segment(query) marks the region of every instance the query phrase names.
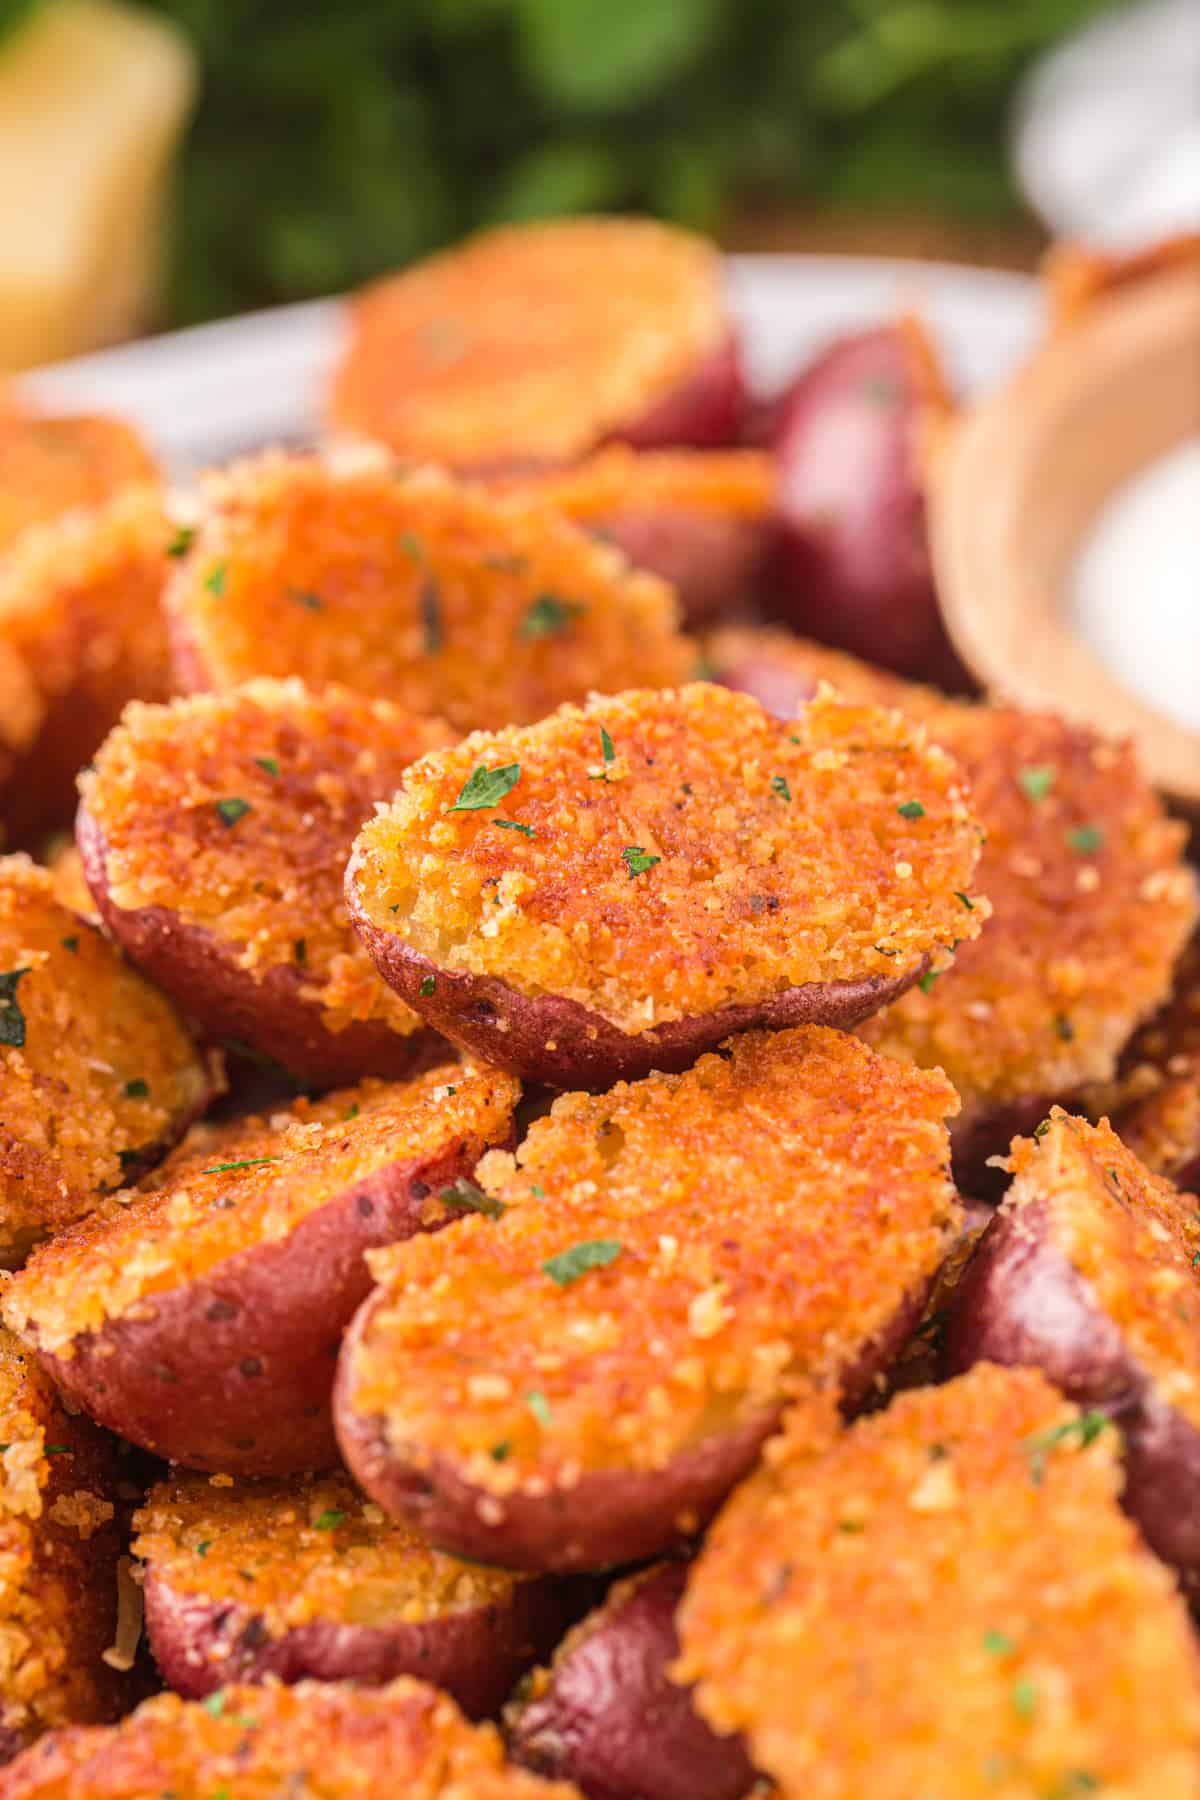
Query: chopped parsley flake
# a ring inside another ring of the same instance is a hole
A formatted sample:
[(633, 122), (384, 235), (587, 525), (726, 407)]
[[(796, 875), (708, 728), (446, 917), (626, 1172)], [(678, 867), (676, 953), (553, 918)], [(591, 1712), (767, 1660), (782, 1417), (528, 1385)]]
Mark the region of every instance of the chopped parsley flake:
[(276, 758), (269, 756), (255, 758), (256, 765), (273, 778), (278, 778), (280, 770), (280, 766)]
[(1013, 1640), (999, 1630), (991, 1629), (984, 1634), (983, 1641), (983, 1648), (990, 1654), (998, 1656), (1006, 1656), (1012, 1654), (1015, 1648)]
[(544, 1394), (539, 1390), (530, 1390), (526, 1397), (526, 1403), (530, 1411), (543, 1427), (549, 1426), (552, 1417), (551, 1408)]
[(1054, 1018), (1054, 1028), (1057, 1035), (1062, 1042), (1071, 1042), (1075, 1036), (1074, 1028), (1069, 1018), (1061, 1013), (1057, 1013)]
[(196, 1554), (201, 1558), (205, 1558), (209, 1552), (212, 1546), (212, 1540), (203, 1540), (196, 1545)]
[(72, 1456), (74, 1453), (68, 1445), (57, 1444), (45, 1446), (44, 1453), (47, 1457), (52, 1456)]
[(496, 818), (490, 822), (498, 828), (514, 831), (532, 839), (536, 834), (534, 828), (522, 823), (508, 819)]
[(230, 829), (252, 810), (250, 804), (242, 798), (236, 796), (215, 801), (215, 808), (224, 825)]
[(511, 1453), (512, 1446), (508, 1440), (502, 1440), (491, 1447), (489, 1453), (493, 1461), (500, 1463), (505, 1461)]
[(179, 528), (168, 544), (166, 550), (167, 556), (176, 559), (184, 556), (190, 548), (194, 540), (196, 533), (194, 527), (185, 525)]
[(615, 760), (615, 749), (612, 738), (606, 728), (601, 725), (600, 730), (600, 737), (603, 760), (607, 765)]
[(221, 597), (225, 591), (227, 572), (227, 566), (225, 562), (219, 562), (213, 566), (204, 581), (204, 587), (216, 597)]
[(400, 534), (399, 543), (401, 548), (415, 563), (423, 564), (425, 560), (425, 554), (424, 547), (419, 538), (411, 531), (405, 530)]
[(974, 911), (974, 903), (964, 891), (954, 890), (955, 896), (967, 910)]
[(659, 856), (646, 854), (641, 846), (625, 846), (622, 851), (622, 857), (626, 864), (631, 880), (646, 872), (662, 860)]
[(1054, 786), (1057, 778), (1057, 769), (1051, 765), (1030, 765), (1019, 770), (1017, 776), (1018, 785), (1029, 800), (1035, 803), (1044, 799)]
[(1076, 1441), (1082, 1449), (1091, 1444), (1110, 1424), (1109, 1418), (1102, 1412), (1092, 1409), (1073, 1419), (1034, 1434), (1025, 1440), (1024, 1449), (1034, 1484), (1040, 1485), (1044, 1475), (1047, 1453)]
[(0, 975), (0, 1047), (22, 1048), (26, 1041), (26, 1021), (17, 998), (17, 986), (21, 979), (32, 971), (26, 966)]
[(588, 1272), (609, 1266), (621, 1254), (622, 1246), (619, 1241), (611, 1239), (596, 1239), (579, 1243), (543, 1262), (542, 1271), (561, 1287), (567, 1287)]
[(223, 1716), (225, 1705), (225, 1698), (223, 1690), (217, 1690), (202, 1701), (203, 1708), (212, 1718), (219, 1718)]
[(1035, 1128), (1034, 1133), (1034, 1137), (1039, 1139), (1045, 1136), (1051, 1128), (1051, 1121), (1048, 1119), (1043, 1119)]
[(786, 802), (791, 802), (792, 796), (789, 784), (785, 777), (778, 775), (772, 777), (769, 784), (772, 792)]
[(235, 1161), (213, 1165), (200, 1171), (205, 1175), (244, 1169), (278, 1162), (280, 1158), (276, 1155)]
[(520, 778), (520, 764), (501, 765), (490, 770), (481, 765), (476, 768), (464, 784), (455, 802), (447, 810), (451, 812), (483, 810), (497, 806), (517, 784)]
[(1068, 847), (1078, 854), (1092, 854), (1102, 847), (1104, 840), (1103, 828), (1093, 823), (1067, 830), (1065, 836)]
[(309, 611), (316, 612), (323, 610), (323, 601), (319, 595), (311, 591), (288, 587), (288, 598), (294, 603)]
[(436, 989), (436, 979), (432, 976), (426, 976), (421, 981), (419, 985), (419, 994), (423, 997), (429, 997), (433, 995)]
[(327, 1509), (321, 1513), (314, 1522), (314, 1529), (321, 1531), (332, 1531), (345, 1521), (346, 1515), (344, 1511), (333, 1509)]
[(536, 596), (526, 611), (518, 629), (518, 637), (525, 641), (559, 635), (568, 630), (574, 617), (578, 616), (585, 608), (577, 603), (564, 601), (549, 593)]
[(920, 802), (913, 800), (898, 805), (896, 809), (899, 815), (907, 820), (915, 820), (925, 817), (925, 809)]
[(61, 939), (62, 946), (72, 954), (77, 954), (79, 949), (80, 940), (78, 936), (72, 936)]
[(126, 1096), (130, 1098), (146, 1098), (149, 1093), (148, 1083), (141, 1078), (128, 1081), (125, 1085), (124, 1091)]
[(920, 976), (917, 985), (924, 994), (929, 995), (942, 972), (929, 970)]
[(1014, 1708), (1020, 1717), (1027, 1720), (1032, 1717), (1038, 1705), (1039, 1691), (1036, 1683), (1027, 1677), (1020, 1677), (1012, 1685), (1012, 1701)]
[(506, 1210), (505, 1205), (467, 1178), (458, 1178), (455, 1182), (441, 1189), (438, 1197), (450, 1210), (461, 1213), (478, 1213), (490, 1219), (500, 1219)]

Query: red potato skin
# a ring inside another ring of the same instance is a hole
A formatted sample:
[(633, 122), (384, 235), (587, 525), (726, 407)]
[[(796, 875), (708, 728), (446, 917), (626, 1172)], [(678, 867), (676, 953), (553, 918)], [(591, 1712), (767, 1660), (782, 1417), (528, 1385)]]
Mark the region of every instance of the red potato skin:
[(960, 692), (971, 685), (946, 636), (934, 587), (926, 536), (925, 503), (917, 466), (915, 437), (920, 399), (911, 344), (903, 328), (888, 325), (838, 340), (807, 366), (773, 404), (765, 430), (766, 443), (777, 459), (779, 534), (762, 596), (768, 613), (801, 632), (908, 676)]
[(1158, 1396), (1152, 1381), (1130, 1353), (1119, 1327), (1096, 1305), (1086, 1282), (1050, 1242), (1048, 1208), (1034, 1200), (1015, 1213), (1002, 1209), (988, 1227), (958, 1287), (951, 1308), (947, 1339), (948, 1374), (959, 1374), (979, 1361), (1038, 1368), (1073, 1402), (1109, 1415), (1123, 1435), (1126, 1471), (1123, 1503), (1154, 1551), (1175, 1569), (1193, 1605), (1200, 1600), (1200, 1511), (1194, 1501), (1200, 1489), (1200, 1432)]
[[(355, 883), (356, 863), (352, 858), (347, 874), (347, 899), (354, 923), (384, 980), (443, 1037), (500, 1069), (534, 1083), (564, 1090), (602, 1091), (621, 1080), (638, 1080), (653, 1071), (681, 1072), (732, 1035), (753, 1029), (781, 1030), (807, 1023), (848, 1030), (907, 990), (925, 972), (928, 959), (898, 978), (866, 977), (862, 981), (804, 985), (754, 1005), (726, 1007), (709, 1014), (687, 1017), (637, 1035), (629, 1035), (577, 1002), (560, 996), (525, 997), (495, 977), (448, 973), (370, 919), (359, 902)], [(432, 980), (433, 992), (421, 991)]]
[(653, 404), (641, 416), (609, 434), (607, 441), (617, 441), (644, 450), (674, 447), (719, 448), (738, 442), (748, 402), (738, 343), (731, 329), (722, 341), (685, 381)]
[(549, 1685), (536, 1699), (514, 1705), (507, 1716), (510, 1759), (519, 1765), (554, 1779), (573, 1781), (587, 1800), (742, 1800), (757, 1779), (740, 1736), (718, 1736), (693, 1709), (689, 1690), (668, 1680), (667, 1671), (680, 1652), (674, 1616), (688, 1576), (685, 1563), (667, 1563), (619, 1587), (583, 1625), (552, 1666)]
[(376, 1172), (309, 1216), (282, 1241), (254, 1245), (218, 1263), (207, 1276), (157, 1295), (140, 1309), (74, 1341), (70, 1357), (38, 1353), (59, 1387), (99, 1422), (159, 1457), (199, 1470), (247, 1475), (286, 1475), (333, 1467), (339, 1459), (329, 1406), (342, 1332), (372, 1287), (363, 1252), (403, 1239), (423, 1228), (422, 1209), (429, 1194), (471, 1173), (485, 1146), (471, 1142), (441, 1156)]
[[(333, 1403), (341, 1456), (362, 1488), (391, 1515), (406, 1520), (428, 1541), (461, 1556), (507, 1568), (566, 1574), (615, 1568), (686, 1549), (740, 1479), (754, 1467), (764, 1443), (777, 1429), (785, 1402), (750, 1415), (733, 1429), (682, 1451), (665, 1468), (647, 1471), (612, 1467), (583, 1474), (569, 1486), (494, 1496), (464, 1478), (449, 1456), (404, 1458), (388, 1444), (382, 1418), (358, 1414), (353, 1403), (353, 1367), (357, 1347), (369, 1333), (373, 1311), (388, 1299), (382, 1291), (366, 1301), (346, 1334), (339, 1363)], [(843, 1410), (851, 1414), (863, 1405), (917, 1325), (929, 1293), (927, 1284), (907, 1299), (885, 1332), (865, 1346), (839, 1377)]]
[(179, 1592), (152, 1567), (144, 1581), (145, 1625), (155, 1660), (166, 1684), (187, 1699), (201, 1699), (232, 1682), (258, 1684), (272, 1679), (288, 1684), (310, 1679), (383, 1686), (399, 1675), (413, 1675), (450, 1694), (471, 1719), (481, 1719), (498, 1713), (516, 1682), (531, 1664), (549, 1654), (570, 1620), (571, 1611), (561, 1583), (537, 1581), (515, 1584), (508, 1605), (479, 1606), (419, 1622), (372, 1627), (317, 1620), (270, 1638), (260, 1616), (245, 1608)]
[(368, 1074), (389, 1079), (408, 1079), (446, 1058), (446, 1042), (427, 1030), (400, 1037), (381, 1020), (355, 1021), (336, 1033), (324, 1024), (320, 1005), (304, 997), (305, 973), (294, 967), (274, 967), (261, 980), (239, 966), (233, 949), (201, 927), (189, 925), (164, 907), (125, 910), (113, 904), (108, 887), (105, 838), (85, 805), (80, 807), (76, 822), (76, 838), (84, 873), (105, 929), (131, 961), (213, 1037), (242, 1043), (270, 1058), (302, 1082), (319, 1089), (354, 1084)]
[(772, 544), (773, 528), (769, 518), (724, 516), (665, 505), (642, 510), (628, 509), (597, 522), (596, 528), (637, 566), (659, 575), (676, 590), (686, 628), (694, 629), (733, 609), (755, 589)]
[(1055, 1104), (1069, 1106), (1073, 1096), (1041, 1093), (988, 1107), (967, 1108), (950, 1123), (953, 1173), (959, 1188), (995, 1205), (1003, 1198), (1009, 1178), (1006, 1172), (989, 1166), (989, 1158), (1007, 1155), (1013, 1138), (1031, 1136)]

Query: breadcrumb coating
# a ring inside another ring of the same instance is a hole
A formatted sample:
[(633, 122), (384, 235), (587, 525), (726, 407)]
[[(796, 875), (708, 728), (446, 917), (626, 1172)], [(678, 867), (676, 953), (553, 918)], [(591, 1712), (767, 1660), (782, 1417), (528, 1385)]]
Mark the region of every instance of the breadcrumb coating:
[(7, 552), (26, 528), (77, 508), (97, 506), (128, 485), (154, 481), (157, 475), (155, 461), (131, 424), (101, 415), (46, 417), (0, 407), (0, 551)]
[(775, 490), (774, 463), (766, 453), (750, 449), (636, 451), (625, 445), (612, 445), (569, 467), (505, 479), (495, 484), (504, 492), (534, 495), (583, 525), (596, 525), (615, 514), (664, 508), (734, 519), (763, 517), (771, 508)]
[[(978, 934), (987, 903), (969, 894), (980, 837), (956, 765), (899, 716), (819, 698), (791, 725), (775, 721), (750, 699), (704, 683), (669, 693), (633, 692), (564, 709), (535, 727), (472, 737), (408, 771), (394, 804), (363, 828), (347, 875), (368, 918), (444, 969), (499, 977), (519, 993), (565, 995), (632, 1035), (668, 1021), (764, 999), (805, 984), (900, 976), (931, 954), (940, 965), (951, 942)], [(497, 801), (477, 810), (455, 809), (474, 770), (520, 771)]]
[(969, 780), (972, 803), (987, 833), (976, 877), (992, 903), (992, 917), (977, 940), (963, 944), (951, 968), (932, 985), (911, 990), (859, 1028), (868, 1042), (894, 1056), (945, 1070), (963, 1099), (965, 1113), (1029, 1096), (1064, 1096), (1113, 1075), (1122, 1047), (1137, 1024), (1152, 1013), (1170, 989), (1172, 966), (1197, 917), (1196, 879), (1183, 860), (1185, 827), (1167, 817), (1162, 803), (1140, 774), (1131, 747), (1109, 743), (1049, 715), (947, 704), (937, 715), (925, 714), (926, 733), (959, 760)]
[(267, 453), (208, 479), (204, 514), (194, 542), (167, 596), (184, 685), (223, 690), (254, 675), (301, 676), (315, 687), (337, 681), (420, 714), (444, 717), (456, 731), (531, 722), (566, 700), (631, 684), (666, 685), (685, 678), (695, 652), (676, 630), (677, 608), (670, 589), (539, 502), (493, 495), (429, 469), (406, 473), (378, 458), (338, 470), (315, 459)]
[(349, 922), (342, 893), (344, 868), (355, 834), (377, 801), (391, 797), (406, 766), (427, 751), (450, 742), (448, 729), (342, 688), (311, 694), (299, 680), (280, 682), (263, 679), (221, 696), (198, 696), (162, 706), (131, 705), (79, 783), (84, 805), (103, 837), (107, 895), (120, 910), (156, 907), (211, 935), (252, 980), (260, 982), (273, 970), (300, 971), (302, 996), (320, 1009), (324, 1026), (335, 1033), (354, 1021), (381, 1019), (400, 1036), (414, 1032), (421, 1022), (381, 980)]
[(369, 1254), (372, 1272), (385, 1289), (349, 1369), (352, 1404), (359, 1417), (382, 1416), (384, 1434), (413, 1461), (448, 1452), (470, 1480), (491, 1493), (542, 1492), (603, 1468), (661, 1469), (680, 1452), (800, 1392), (835, 1382), (935, 1271), (955, 1231), (960, 1211), (947, 1172), (951, 1090), (939, 1074), (904, 1070), (841, 1032), (809, 1026), (776, 1034), (745, 1034), (683, 1075), (656, 1075), (597, 1096), (566, 1094), (531, 1128), (517, 1153), (492, 1152), (475, 1175), (490, 1203), (451, 1230)]
[(1137, 1366), (1151, 1377), (1158, 1398), (1200, 1426), (1200, 1222), (1195, 1196), (1182, 1195), (1168, 1182), (1152, 1174), (1104, 1120), (1095, 1126), (1056, 1107), (1040, 1137), (1014, 1141), (1010, 1162), (1013, 1178), (1004, 1209), (1018, 1218), (1025, 1207), (1037, 1205), (1053, 1245), (1085, 1283), (1101, 1311), (1117, 1326)]
[(117, 1673), (102, 1660), (115, 1629), (118, 1535), (114, 1520), (115, 1467), (110, 1450), (88, 1421), (67, 1414), (49, 1380), (9, 1334), (0, 1329), (0, 1744), (29, 1740), (54, 1726), (102, 1721), (115, 1716), (122, 1691)]
[(708, 241), (674, 227), (632, 218), (577, 218), (494, 229), (367, 288), (350, 302), (350, 343), (334, 379), (330, 405), (337, 425), (382, 440), (404, 454), (462, 467), (516, 459), (552, 463), (572, 460), (673, 393), (728, 337), (719, 255)]
[(127, 965), (94, 927), (57, 901), (53, 876), (21, 855), (0, 859), (0, 1264), (14, 1267), (34, 1242), (84, 1216), (107, 1190), (118, 1188), (163, 1153), (202, 1109), (213, 1091), (213, 1076), (169, 1002)]
[(170, 563), (167, 551), (173, 531), (157, 488), (131, 486), (91, 511), (76, 512), (26, 532), (4, 559), (0, 577), (0, 700), (16, 699), (16, 706), (0, 705), (0, 816), (11, 844), (29, 844), (38, 833), (69, 822), (73, 809), (75, 777), (131, 698), (164, 699), (171, 690), (168, 648), (161, 603)]
[(135, 1310), (146, 1296), (187, 1284), (240, 1250), (283, 1239), (313, 1213), (380, 1168), (424, 1158), (459, 1141), (503, 1142), (520, 1087), (508, 1076), (455, 1063), (431, 1070), (408, 1082), (387, 1083), (371, 1079), (313, 1102), (303, 1097), (269, 1118), (249, 1117), (216, 1129), (203, 1128), (168, 1160), (154, 1189), (109, 1196), (88, 1218), (43, 1247), (7, 1289), (2, 1306), (8, 1324), (50, 1354), (69, 1358), (73, 1339)]
[(272, 1639), (316, 1620), (367, 1628), (416, 1623), (506, 1602), (522, 1576), (463, 1560), (430, 1547), (407, 1526), (389, 1519), (342, 1472), (282, 1481), (263, 1481), (216, 1487), (204, 1476), (181, 1474), (153, 1488), (134, 1520), (133, 1552), (175, 1592), (234, 1606), (255, 1615)]
[(233, 1686), (194, 1704), (167, 1693), (149, 1700), (115, 1728), (59, 1732), (29, 1752), (0, 1777), (3, 1800), (161, 1800), (301, 1800), (374, 1800), (390, 1794), (409, 1800), (581, 1800), (572, 1784), (547, 1782), (505, 1764), (502, 1743), (493, 1726), (470, 1726), (449, 1697), (422, 1683), (404, 1677), (377, 1690), (308, 1682), (292, 1687)]
[(974, 1800), (1041, 1800), (1099, 1792), (1129, 1800), (1193, 1800), (1200, 1787), (1200, 1656), (1179, 1591), (1121, 1511), (1118, 1432), (1071, 1407), (1037, 1372), (981, 1366), (943, 1387), (909, 1393), (822, 1446), (809, 1418), (769, 1446), (763, 1466), (728, 1502), (694, 1568), (679, 1616), (683, 1652), (674, 1675), (698, 1683), (695, 1702), (714, 1727), (745, 1730), (755, 1762), (777, 1781), (781, 1800)]

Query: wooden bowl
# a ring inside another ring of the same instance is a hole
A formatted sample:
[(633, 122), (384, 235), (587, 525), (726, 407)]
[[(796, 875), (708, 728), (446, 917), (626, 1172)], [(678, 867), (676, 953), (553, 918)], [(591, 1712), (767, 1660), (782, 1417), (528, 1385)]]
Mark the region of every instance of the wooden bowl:
[(1052, 710), (1111, 735), (1133, 737), (1149, 778), (1184, 810), (1200, 814), (1200, 733), (1160, 712), (1117, 681), (1065, 616), (1068, 581), (1077, 551), (1100, 507), (1129, 477), (1200, 430), (1200, 257), (1141, 258), (1132, 280), (1128, 266), (1110, 282), (1079, 280), (1078, 258), (1059, 285), (1060, 316), (1044, 344), (1006, 387), (939, 431), (929, 457), (929, 514), (932, 557), (941, 602), (954, 647), (990, 693), (1029, 708)]

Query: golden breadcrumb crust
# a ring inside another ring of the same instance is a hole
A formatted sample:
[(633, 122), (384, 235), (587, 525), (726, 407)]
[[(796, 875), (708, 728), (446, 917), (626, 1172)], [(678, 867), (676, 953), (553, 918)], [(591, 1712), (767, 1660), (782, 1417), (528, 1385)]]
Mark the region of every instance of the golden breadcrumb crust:
[(83, 1216), (106, 1190), (123, 1187), (127, 1169), (153, 1159), (156, 1146), (168, 1147), (203, 1106), (213, 1086), (209, 1071), (169, 1001), (126, 964), (94, 927), (58, 902), (51, 874), (19, 855), (0, 860), (0, 1264), (13, 1265), (35, 1241)]
[(315, 1620), (368, 1628), (421, 1623), (454, 1613), (506, 1604), (521, 1576), (460, 1559), (428, 1546), (410, 1527), (389, 1519), (360, 1493), (348, 1476), (338, 1473), (281, 1481), (241, 1482), (234, 1486), (214, 1486), (205, 1476), (182, 1474), (154, 1487), (134, 1521), (133, 1552), (174, 1591), (250, 1610), (273, 1639)]
[(566, 1094), (532, 1127), (517, 1153), (493, 1152), (480, 1163), (476, 1179), (494, 1204), (447, 1231), (368, 1254), (385, 1295), (352, 1359), (352, 1404), (360, 1416), (382, 1415), (385, 1433), (415, 1458), (448, 1451), (476, 1484), (501, 1495), (605, 1467), (663, 1468), (681, 1451), (812, 1385), (829, 1385), (935, 1271), (956, 1229), (960, 1213), (947, 1172), (950, 1088), (938, 1074), (905, 1070), (842, 1033), (808, 1026), (776, 1034), (744, 1034), (682, 1075), (655, 1075), (597, 1096)]
[(763, 1467), (729, 1501), (693, 1571), (679, 1616), (683, 1650), (675, 1675), (698, 1684), (695, 1703), (716, 1728), (745, 1730), (754, 1761), (778, 1781), (781, 1800), (997, 1800), (1062, 1800), (1096, 1792), (1126, 1800), (1193, 1800), (1200, 1787), (1200, 1659), (1183, 1602), (1168, 1571), (1151, 1556), (1118, 1506), (1121, 1481), (1116, 1430), (1093, 1431), (1037, 1372), (981, 1366), (943, 1387), (912, 1392), (816, 1450), (811, 1422), (768, 1447)]
[(681, 449), (639, 452), (625, 445), (612, 445), (567, 468), (505, 479), (494, 484), (504, 491), (539, 498), (588, 527), (616, 515), (665, 509), (733, 519), (765, 517), (772, 505), (775, 491), (774, 463), (767, 453), (745, 449), (709, 451)]
[(8, 1333), (0, 1330), (0, 1735), (14, 1734), (26, 1741), (57, 1725), (102, 1721), (115, 1716), (120, 1697), (120, 1677), (102, 1659), (115, 1630), (118, 1536), (114, 1518), (114, 1466), (111, 1454), (89, 1421), (66, 1414), (49, 1379)]
[[(777, 722), (751, 699), (704, 683), (674, 691), (634, 691), (560, 711), (535, 727), (473, 737), (408, 771), (394, 804), (363, 828), (351, 867), (359, 899), (372, 923), (396, 934), (443, 969), (498, 977), (520, 993), (565, 995), (630, 1033), (725, 1006), (759, 1001), (803, 984), (901, 976), (928, 955), (945, 962), (944, 946), (977, 934), (987, 906), (969, 895), (980, 839), (957, 766), (898, 715), (820, 698), (793, 724)], [(519, 769), (519, 779), (497, 803), (482, 810), (452, 810), (474, 769)]]
[(1200, 1185), (1189, 1172), (1200, 1159), (1200, 1053), (1189, 1057), (1177, 1057), (1178, 1070), (1123, 1112), (1119, 1121), (1121, 1138), (1152, 1172)]
[(314, 459), (268, 453), (208, 479), (203, 523), (167, 598), (187, 686), (223, 689), (256, 674), (301, 676), (314, 686), (337, 681), (420, 714), (442, 716), (458, 731), (535, 721), (563, 701), (630, 685), (664, 686), (685, 677), (695, 653), (677, 631), (672, 590), (545, 506), (527, 499), (498, 497), (430, 469), (406, 473), (374, 459), (339, 471)]
[(1200, 1221), (1195, 1196), (1181, 1195), (1170, 1183), (1151, 1173), (1104, 1121), (1095, 1126), (1055, 1108), (1040, 1137), (1014, 1140), (1010, 1162), (1014, 1178), (1004, 1206), (1018, 1218), (1030, 1204), (1044, 1210), (1051, 1243), (1084, 1281), (1102, 1312), (1116, 1324), (1136, 1365), (1152, 1378), (1157, 1397), (1200, 1426)]
[(185, 1702), (172, 1693), (154, 1697), (116, 1727), (56, 1733), (0, 1776), (4, 1800), (311, 1800), (489, 1800), (581, 1800), (572, 1784), (547, 1782), (505, 1764), (502, 1743), (493, 1726), (470, 1726), (449, 1697), (405, 1676), (378, 1690), (309, 1682), (291, 1686), (231, 1686), (202, 1702)]
[(1086, 1111), (1093, 1117), (1120, 1114), (1119, 1130), (1125, 1137), (1130, 1108), (1145, 1100), (1152, 1113), (1155, 1091), (1177, 1082), (1196, 1082), (1200, 1065), (1200, 930), (1184, 946), (1174, 966), (1170, 994), (1156, 1013), (1135, 1033), (1123, 1051), (1116, 1077), (1107, 1083), (1089, 1087), (1086, 1094)]
[(75, 776), (131, 698), (164, 699), (171, 690), (168, 649), (161, 600), (171, 562), (166, 552), (173, 533), (158, 489), (132, 486), (91, 511), (76, 512), (25, 533), (0, 566), (0, 722), (0, 820), (8, 826), (10, 842), (29, 842), (38, 832), (68, 823), (73, 809)]
[(351, 926), (342, 895), (344, 869), (355, 834), (378, 800), (390, 799), (407, 764), (451, 739), (447, 728), (341, 688), (311, 694), (301, 682), (263, 679), (221, 696), (198, 696), (162, 706), (131, 705), (79, 784), (85, 805), (104, 838), (107, 890), (113, 905), (126, 910), (157, 906), (173, 914), (183, 928), (198, 926), (230, 950), (251, 979), (260, 981), (278, 966), (304, 972), (303, 995), (321, 1007), (325, 1026), (336, 1032), (355, 1020), (383, 1019), (396, 1034), (412, 1033), (420, 1022), (381, 980)]
[(860, 1028), (867, 1041), (895, 1056), (944, 1069), (962, 1096), (965, 1111), (1035, 1095), (1064, 1095), (1111, 1076), (1129, 1034), (1169, 993), (1172, 965), (1197, 916), (1196, 881), (1183, 859), (1185, 827), (1167, 817), (1161, 802), (1139, 773), (1131, 747), (1106, 743), (1049, 715), (948, 704), (938, 715), (925, 714), (925, 728), (965, 769), (974, 807), (987, 834), (976, 878), (992, 903), (992, 917), (978, 940), (963, 945), (952, 967), (926, 991), (912, 990)]
[(731, 625), (711, 630), (702, 641), (705, 660), (713, 668), (715, 681), (731, 677), (737, 686), (739, 674), (757, 666), (770, 666), (794, 678), (798, 688), (814, 695), (822, 683), (830, 683), (844, 699), (857, 704), (899, 708), (912, 718), (921, 718), (946, 706), (945, 697), (937, 689), (912, 682), (845, 652), (797, 636), (783, 628)]
[(158, 473), (151, 454), (132, 426), (115, 418), (85, 415), (46, 417), (0, 407), (0, 551), (7, 552), (25, 528), (77, 508), (97, 506), (126, 485), (153, 481)]
[(415, 1161), (474, 1137), (493, 1144), (506, 1138), (519, 1089), (514, 1080), (493, 1071), (448, 1064), (407, 1082), (387, 1083), (372, 1079), (314, 1102), (302, 1098), (267, 1119), (249, 1117), (214, 1131), (202, 1128), (197, 1145), (186, 1142), (161, 1171), (159, 1184), (151, 1191), (126, 1191), (102, 1202), (92, 1216), (43, 1247), (10, 1285), (4, 1299), (5, 1318), (16, 1332), (35, 1337), (40, 1350), (69, 1357), (73, 1339), (135, 1309), (146, 1296), (188, 1284), (241, 1250), (282, 1239), (315, 1212), (370, 1175), (399, 1162)]
[(718, 254), (710, 243), (683, 230), (642, 219), (578, 218), (492, 230), (366, 289), (350, 303), (350, 343), (335, 377), (329, 405), (338, 426), (387, 442), (401, 453), (463, 467), (505, 461), (563, 462), (575, 459), (607, 435), (633, 422), (685, 382), (697, 366), (721, 347), (728, 330)]

